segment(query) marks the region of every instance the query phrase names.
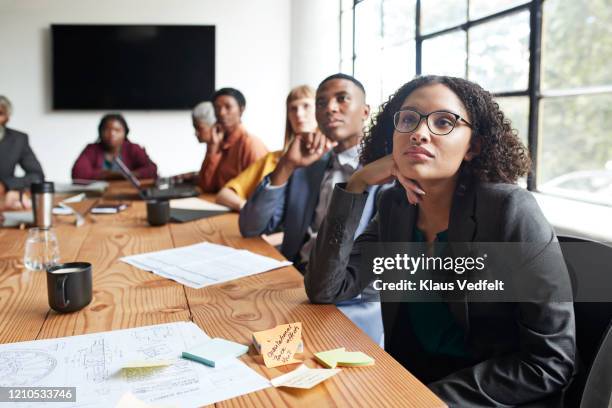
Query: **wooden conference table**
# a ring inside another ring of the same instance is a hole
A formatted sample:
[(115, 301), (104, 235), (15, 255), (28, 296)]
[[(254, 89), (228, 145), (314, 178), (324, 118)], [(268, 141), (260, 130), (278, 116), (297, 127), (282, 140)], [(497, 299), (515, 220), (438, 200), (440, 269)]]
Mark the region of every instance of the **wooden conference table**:
[[(127, 210), (119, 214), (90, 216), (86, 225), (76, 228), (72, 217), (55, 217), (55, 227), (59, 242), (62, 262), (83, 261), (92, 263), (94, 272), (93, 299), (90, 305), (78, 312), (63, 315), (50, 310), (47, 301), (45, 273), (25, 270), (22, 261), (27, 230), (0, 229), (0, 344), (68, 336), (172, 322), (192, 320), (209, 335), (249, 344), (252, 332), (267, 329), (279, 324), (302, 321), (305, 347), (304, 360), (309, 367), (318, 367), (311, 353), (341, 347), (354, 351), (362, 351), (376, 359), (375, 365), (361, 368), (344, 368), (341, 373), (310, 390), (271, 388), (215, 404), (220, 407), (312, 406), (441, 407), (445, 406), (437, 397), (382, 349), (375, 344), (333, 305), (314, 305), (309, 303), (304, 290), (302, 276), (294, 267), (288, 267), (197, 290), (182, 285), (118, 261), (121, 256), (182, 246), (207, 241), (244, 249), (282, 260), (281, 254), (260, 238), (244, 239), (239, 234), (236, 214), (229, 214), (182, 224), (171, 224), (161, 227), (149, 227), (146, 221), (146, 210), (143, 202), (135, 201)], [(251, 347), (249, 354), (242, 357), (243, 361), (266, 378), (271, 378), (294, 369), (296, 365), (267, 369)], [(123, 183), (112, 184), (105, 196), (109, 197), (130, 188)]]

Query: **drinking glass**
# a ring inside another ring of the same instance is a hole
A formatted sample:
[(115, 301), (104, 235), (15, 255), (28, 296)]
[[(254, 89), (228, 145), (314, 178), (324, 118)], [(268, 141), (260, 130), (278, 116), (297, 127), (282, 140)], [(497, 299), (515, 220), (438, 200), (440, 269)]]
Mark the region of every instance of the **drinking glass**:
[(25, 246), (24, 263), (25, 267), (31, 270), (45, 270), (49, 267), (56, 265), (60, 258), (58, 241), (54, 229), (29, 228)]

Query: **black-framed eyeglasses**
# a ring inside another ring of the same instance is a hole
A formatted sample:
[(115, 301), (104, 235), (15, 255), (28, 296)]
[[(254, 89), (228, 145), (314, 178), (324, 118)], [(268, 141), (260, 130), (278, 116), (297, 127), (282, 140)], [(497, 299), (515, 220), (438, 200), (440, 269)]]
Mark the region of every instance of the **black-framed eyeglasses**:
[(417, 129), (420, 124), (422, 119), (425, 118), (427, 126), (432, 133), (438, 135), (446, 135), (453, 131), (458, 121), (463, 121), (471, 128), (471, 124), (456, 113), (445, 111), (436, 111), (425, 114), (421, 114), (420, 112), (410, 109), (402, 109), (394, 114), (393, 119), (395, 129), (401, 133), (409, 133)]

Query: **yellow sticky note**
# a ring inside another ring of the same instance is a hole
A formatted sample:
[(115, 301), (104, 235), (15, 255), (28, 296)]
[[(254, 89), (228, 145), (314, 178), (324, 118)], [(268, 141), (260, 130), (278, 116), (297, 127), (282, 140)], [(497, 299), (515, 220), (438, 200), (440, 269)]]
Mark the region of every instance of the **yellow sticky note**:
[(300, 322), (276, 326), (275, 328), (263, 331), (253, 333), (253, 339), (260, 347), (261, 353), (263, 357), (265, 365), (270, 368), (288, 364), (300, 362), (299, 360), (293, 359), (300, 345), (301, 341), (302, 326)]
[(362, 352), (344, 352), (341, 358), (338, 362), (338, 366), (345, 366), (349, 367), (374, 365), (374, 359)]
[(345, 352), (345, 347), (316, 353), (315, 352), (314, 356), (319, 363), (328, 368), (335, 368), (339, 359), (341, 359), (342, 354)]
[(314, 354), (315, 359), (324, 366), (330, 368), (334, 368), (337, 366), (343, 366), (352, 367), (373, 365), (376, 361), (374, 359), (362, 352), (348, 352), (343, 348), (335, 349), (317, 353)]
[(161, 367), (170, 365), (175, 361), (171, 360), (133, 360), (122, 365), (122, 369), (129, 369), (146, 368)]
[(342, 371), (339, 369), (312, 369), (302, 364), (300, 367), (288, 373), (272, 379), (271, 382), (274, 387), (289, 387), (294, 388), (309, 389)]

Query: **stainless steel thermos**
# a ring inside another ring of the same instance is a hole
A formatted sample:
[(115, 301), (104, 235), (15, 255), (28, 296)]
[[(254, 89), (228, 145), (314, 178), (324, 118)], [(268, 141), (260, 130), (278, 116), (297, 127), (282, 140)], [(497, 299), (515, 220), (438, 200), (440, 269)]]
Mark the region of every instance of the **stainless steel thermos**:
[(32, 205), (35, 226), (42, 229), (49, 229), (52, 225), (52, 214), (54, 190), (54, 186), (53, 182), (42, 182), (40, 183), (34, 183), (31, 185)]

